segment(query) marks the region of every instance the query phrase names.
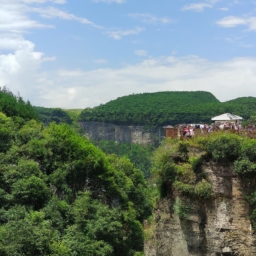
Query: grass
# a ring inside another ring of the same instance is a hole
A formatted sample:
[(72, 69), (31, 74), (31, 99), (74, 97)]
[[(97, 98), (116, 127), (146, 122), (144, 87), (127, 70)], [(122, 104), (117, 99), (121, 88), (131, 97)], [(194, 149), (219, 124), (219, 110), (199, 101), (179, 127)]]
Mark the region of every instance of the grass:
[(73, 121), (77, 120), (77, 118), (80, 114), (83, 109), (62, 109), (66, 112), (67, 112), (72, 119)]

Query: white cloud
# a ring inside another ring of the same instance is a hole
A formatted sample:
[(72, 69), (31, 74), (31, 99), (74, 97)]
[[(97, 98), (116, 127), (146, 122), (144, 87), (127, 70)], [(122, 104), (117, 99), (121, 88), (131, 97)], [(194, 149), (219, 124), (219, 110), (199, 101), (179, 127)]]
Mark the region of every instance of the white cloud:
[(136, 55), (144, 57), (148, 55), (147, 51), (143, 50), (136, 50), (135, 53)]
[(0, 31), (4, 31), (13, 32), (17, 33), (18, 32), (22, 33), (27, 30), (33, 28), (40, 28), (49, 27), (49, 25), (45, 25), (38, 22), (29, 18), (27, 15), (28, 10), (28, 6), (20, 3), (16, 1), (13, 3), (4, 0), (3, 2), (0, 2)]
[(128, 16), (132, 18), (137, 19), (143, 22), (152, 24), (156, 24), (160, 23), (165, 24), (170, 23), (172, 20), (166, 17), (157, 17), (151, 14), (145, 13), (130, 13)]
[(34, 48), (34, 45), (29, 41), (25, 40), (19, 35), (5, 34), (1, 34), (0, 47), (1, 50), (8, 50), (25, 49), (30, 49)]
[(104, 59), (97, 59), (93, 61), (95, 62), (94, 63), (100, 64), (104, 64), (108, 63), (108, 61)]
[[(62, 4), (66, 2), (63, 0), (11, 0), (13, 1), (7, 0), (0, 0), (0, 32), (3, 31), (15, 33), (23, 33), (31, 29), (36, 28), (53, 28), (54, 26), (41, 23), (29, 17), (29, 13), (40, 13), (41, 17), (48, 18), (58, 18), (66, 20), (74, 20), (79, 22), (83, 24), (88, 24), (93, 26), (97, 26), (95, 24), (87, 19), (82, 17), (78, 17), (72, 14), (63, 11), (59, 9), (52, 6), (46, 7), (41, 7), (43, 6), (38, 7), (38, 4), (42, 4), (47, 2)], [(37, 4), (35, 8), (33, 4)]]
[(223, 27), (229, 28), (230, 27), (235, 27), (241, 25), (247, 26), (249, 30), (256, 30), (256, 17), (247, 17), (243, 18), (234, 16), (228, 16), (216, 22), (219, 25)]
[(96, 26), (94, 24), (94, 23), (85, 18), (79, 17), (76, 16), (67, 12), (65, 12), (57, 8), (53, 7), (49, 7), (45, 8), (36, 8), (30, 9), (34, 12), (38, 12), (41, 16), (41, 17), (48, 18), (58, 18), (66, 20), (74, 20), (79, 22), (83, 24), (87, 24)]
[(182, 9), (184, 11), (192, 10), (198, 12), (203, 12), (205, 8), (213, 8), (215, 4), (221, 1), (222, 0), (208, 0), (208, 1), (197, 3), (193, 3), (185, 5)]
[[(17, 48), (14, 53), (4, 54), (0, 54), (0, 86), (6, 86), (13, 90), (14, 93), (20, 92), (24, 95), (27, 100), (33, 98), (37, 91), (36, 87), (38, 75), (37, 73), (39, 68), (41, 64), (44, 60), (44, 53), (34, 51), (34, 44), (21, 38), (19, 38), (20, 44)], [(15, 48), (17, 40), (12, 42), (12, 47)], [(1, 47), (5, 47), (4, 43)]]
[(246, 23), (245, 19), (240, 18), (233, 16), (230, 16), (226, 17), (216, 22), (219, 25), (223, 27), (234, 27), (238, 25), (245, 25)]
[(138, 34), (144, 30), (144, 28), (138, 27), (135, 28), (130, 30), (120, 30), (122, 29), (116, 30), (106, 31), (106, 34), (110, 37), (111, 37), (116, 40), (118, 40), (125, 36), (135, 35)]
[(225, 7), (221, 7), (223, 8), (219, 8), (219, 10), (224, 11), (229, 11), (229, 8)]
[(110, 4), (111, 3), (118, 3), (119, 4), (127, 2), (124, 0), (92, 0), (97, 3), (100, 2), (102, 2)]
[(256, 96), (255, 86), (256, 82), (256, 58), (236, 58), (220, 62), (213, 62), (194, 56), (190, 56), (179, 58), (173, 56), (157, 58), (149, 58), (141, 62), (134, 65), (128, 65), (121, 68), (103, 68), (91, 70), (56, 70), (41, 73), (39, 69), (44, 57), (41, 53), (34, 53), (33, 48), (25, 50), (18, 51), (14, 54), (4, 55), (0, 55), (0, 86), (6, 85), (11, 90), (15, 93), (19, 92), (25, 99), (29, 99), (33, 105), (39, 105), (49, 107), (76, 108), (91, 107), (107, 102), (121, 96), (136, 93), (163, 91), (193, 91), (197, 90), (210, 91), (219, 99), (223, 101), (243, 96)]
[(181, 9), (184, 11), (191, 10), (195, 11), (200, 12), (204, 11), (205, 8), (212, 8), (213, 5), (208, 3), (193, 3), (186, 5)]
[[(91, 70), (61, 70), (41, 71), (45, 61), (55, 60), (54, 56), (46, 56), (41, 52), (35, 50), (35, 45), (23, 37), (24, 33), (32, 29), (50, 27), (35, 20), (29, 15), (33, 13), (48, 18), (57, 18), (76, 21), (94, 26), (92, 22), (84, 18), (76, 16), (52, 6), (39, 8), (39, 4), (48, 3), (49, 5), (66, 3), (64, 0), (0, 0), (0, 49), (9, 53), (0, 52), (0, 86), (6, 86), (15, 93), (19, 92), (24, 99), (29, 99), (33, 105), (51, 107), (75, 108), (93, 106), (100, 104), (124, 95), (135, 93), (175, 90), (200, 90), (211, 91), (221, 100), (227, 100), (242, 96), (256, 96), (255, 88), (256, 80), (256, 58), (236, 58), (221, 62), (212, 62), (193, 56), (181, 58), (172, 56), (159, 58), (148, 57), (146, 50), (138, 49), (135, 54), (146, 57), (145, 61), (132, 65), (127, 65), (120, 68), (102, 68)], [(255, 30), (255, 17), (239, 18), (235, 17), (236, 23), (223, 19), (219, 25), (226, 26), (247, 25), (250, 30)], [(113, 30), (105, 32), (111, 37), (117, 40), (125, 36), (140, 34), (145, 29), (137, 27), (130, 30)], [(138, 18), (145, 18), (144, 22), (165, 22), (155, 16), (138, 16)], [(104, 64), (106, 60), (98, 58), (95, 63)], [(118, 1), (104, 1), (109, 2), (123, 3), (124, 1)], [(207, 2), (210, 6), (214, 2)], [(193, 10), (200, 10), (199, 6)]]

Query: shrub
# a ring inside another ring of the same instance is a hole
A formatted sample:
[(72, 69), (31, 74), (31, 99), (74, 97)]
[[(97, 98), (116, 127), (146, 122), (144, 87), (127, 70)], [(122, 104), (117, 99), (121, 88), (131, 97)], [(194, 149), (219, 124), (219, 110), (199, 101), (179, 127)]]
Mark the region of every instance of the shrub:
[(256, 174), (256, 164), (252, 162), (247, 158), (244, 158), (240, 159), (234, 162), (234, 169), (236, 173), (240, 174), (251, 173), (255, 172)]
[(196, 180), (196, 176), (192, 169), (192, 166), (189, 164), (185, 164), (177, 166), (176, 170), (177, 176), (178, 179), (184, 183), (190, 184), (194, 184)]
[(252, 161), (256, 162), (256, 139), (244, 138), (243, 142), (241, 146), (242, 155), (247, 156), (250, 161)]
[(177, 197), (174, 204), (173, 209), (174, 207), (174, 211), (179, 217), (184, 219), (187, 218), (188, 213), (190, 209), (189, 206), (185, 205), (179, 197)]
[(194, 186), (189, 184), (185, 184), (185, 183), (179, 181), (175, 181), (173, 185), (175, 190), (176, 190), (181, 194), (185, 196), (194, 196)]
[(205, 146), (206, 151), (207, 150), (208, 154), (210, 154), (215, 161), (220, 162), (224, 162), (233, 161), (237, 159), (241, 154), (241, 142), (242, 138), (237, 135), (231, 134), (224, 134), (209, 140), (209, 141)]
[(203, 179), (202, 181), (198, 183), (195, 187), (195, 194), (199, 197), (203, 199), (207, 199), (211, 197), (212, 193), (212, 187), (210, 183)]
[(196, 173), (197, 173), (201, 172), (202, 164), (202, 159), (198, 157), (192, 157), (190, 158), (189, 159), (189, 163), (191, 164), (192, 170)]

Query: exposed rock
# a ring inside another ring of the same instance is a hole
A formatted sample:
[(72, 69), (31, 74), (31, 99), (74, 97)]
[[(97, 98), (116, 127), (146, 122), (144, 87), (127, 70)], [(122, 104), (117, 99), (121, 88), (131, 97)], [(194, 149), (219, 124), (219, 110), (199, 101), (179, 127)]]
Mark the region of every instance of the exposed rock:
[(158, 204), (154, 215), (158, 215), (159, 221), (155, 223), (153, 236), (145, 241), (145, 256), (217, 256), (225, 255), (248, 256), (256, 256), (256, 248), (255, 237), (252, 232), (252, 227), (248, 216), (250, 209), (248, 204), (245, 200), (243, 195), (244, 189), (243, 184), (238, 176), (234, 174), (232, 165), (218, 165), (210, 161), (207, 166), (204, 166), (204, 170), (207, 180), (212, 184), (213, 194), (212, 198), (204, 202), (194, 199), (190, 199), (186, 198), (186, 205), (189, 210), (186, 216), (182, 218), (173, 213), (174, 198), (162, 199)]
[(99, 122), (79, 122), (80, 127), (84, 129), (86, 134), (90, 139), (97, 140), (110, 140), (118, 142), (135, 143), (144, 145), (153, 144), (158, 144), (165, 136), (165, 132), (163, 128), (152, 129), (152, 128), (145, 129), (143, 126), (121, 126), (109, 123)]

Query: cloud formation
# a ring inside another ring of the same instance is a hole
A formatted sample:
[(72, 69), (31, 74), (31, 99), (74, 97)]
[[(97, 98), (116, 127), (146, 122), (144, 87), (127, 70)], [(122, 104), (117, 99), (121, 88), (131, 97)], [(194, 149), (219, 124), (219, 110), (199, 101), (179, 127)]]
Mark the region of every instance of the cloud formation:
[(229, 28), (231, 27), (235, 27), (241, 25), (247, 26), (249, 30), (256, 31), (256, 18), (255, 16), (249, 17), (240, 17), (232, 16), (228, 16), (216, 22), (219, 25), (223, 27)]
[(126, 36), (135, 35), (141, 33), (144, 29), (145, 28), (137, 27), (136, 28), (128, 30), (123, 30), (119, 29), (106, 31), (106, 34), (110, 37), (116, 40), (118, 40), (122, 39), (122, 37)]
[(213, 5), (212, 5), (208, 3), (192, 3), (187, 5), (186, 5), (181, 9), (184, 11), (192, 10), (195, 11), (200, 12), (204, 11), (205, 8), (212, 8)]
[(205, 8), (213, 8), (215, 4), (221, 1), (222, 0), (209, 0), (207, 1), (198, 3), (194, 3), (188, 4), (182, 7), (182, 10), (185, 11), (191, 10), (194, 11), (199, 12), (203, 12)]
[(128, 16), (135, 19), (139, 20), (145, 23), (154, 24), (160, 24), (158, 23), (166, 24), (171, 22), (171, 19), (167, 17), (158, 17), (148, 13), (130, 13)]
[[(235, 58), (224, 61), (211, 61), (195, 56), (178, 57), (172, 56), (165, 56), (157, 58), (151, 58), (145, 49), (152, 49), (145, 44), (138, 44), (126, 50), (131, 56), (138, 55), (144, 60), (134, 64), (126, 65), (122, 64), (119, 68), (105, 68), (104, 64), (108, 62), (104, 59), (87, 60), (95, 63), (102, 68), (80, 69), (55, 69), (42, 71), (44, 67), (43, 62), (56, 60), (54, 56), (45, 56), (43, 52), (37, 50), (34, 43), (26, 39), (25, 35), (33, 29), (54, 28), (48, 22), (44, 24), (45, 19), (59, 19), (78, 22), (94, 28), (96, 24), (84, 17), (77, 16), (67, 11), (63, 8), (58, 8), (60, 4), (65, 4), (66, 0), (0, 0), (0, 86), (6, 86), (15, 93), (19, 92), (25, 100), (29, 99), (33, 105), (49, 107), (77, 108), (92, 107), (124, 95), (147, 92), (182, 90), (191, 91), (198, 90), (209, 91), (222, 101), (244, 96), (256, 96), (255, 88), (256, 80), (256, 58)], [(253, 31), (256, 31), (256, 16), (228, 16), (216, 22), (219, 26), (228, 27), (244, 26)], [(116, 40), (142, 33), (145, 29), (141, 27), (135, 27), (130, 29), (102, 29), (101, 32)], [(146, 13), (129, 13), (130, 17), (149, 24), (166, 24), (172, 21), (168, 18), (159, 17)], [(202, 11), (207, 8), (211, 8), (218, 2), (213, 0), (202, 3), (194, 3), (184, 6), (184, 10)], [(94, 0), (100, 2), (122, 4), (124, 0)], [(111, 57), (107, 54), (109, 63), (113, 63)], [(35, 20), (35, 16), (41, 16), (40, 21)], [(248, 43), (242, 47), (252, 47)], [(232, 37), (228, 36), (227, 40), (231, 41)], [(116, 45), (122, 45), (120, 40)], [(179, 54), (183, 50), (178, 48)], [(177, 53), (173, 50), (172, 55)], [(127, 16), (123, 15), (128, 21)]]
[[(88, 24), (93, 26), (97, 26), (95, 24), (87, 19), (82, 17), (78, 17), (53, 6), (46, 7), (42, 6), (38, 7), (39, 4), (43, 4), (49, 2), (56, 4), (63, 4), (66, 2), (63, 0), (11, 0), (13, 1), (5, 0), (0, 0), (0, 32), (3, 31), (10, 33), (23, 33), (31, 29), (38, 28), (53, 28), (54, 26), (41, 23), (31, 18), (28, 14), (34, 13), (38, 13), (41, 17), (46, 18), (57, 18), (67, 20), (74, 20), (79, 22), (83, 24)], [(32, 5), (36, 3), (38, 5)]]
[(196, 56), (190, 56), (179, 58), (173, 56), (169, 56), (158, 58), (149, 58), (139, 63), (132, 65), (127, 65), (120, 68), (103, 68), (91, 70), (84, 70), (80, 69), (70, 70), (58, 70), (46, 72), (40, 72), (39, 68), (44, 59), (43, 53), (35, 53), (32, 44), (30, 48), (15, 52), (13, 55), (0, 55), (0, 87), (5, 85), (15, 93), (19, 91), (25, 99), (29, 99), (33, 105), (39, 105), (48, 107), (79, 108), (92, 107), (109, 101), (121, 96), (136, 93), (163, 91), (192, 91), (199, 90), (212, 92), (217, 98), (223, 101), (243, 96), (256, 96), (255, 88), (256, 80), (256, 58), (236, 58), (220, 62), (214, 62), (203, 59)]
[(146, 50), (141, 50), (143, 49), (139, 50), (136, 50), (135, 53), (137, 55), (143, 57), (147, 56), (148, 54)]
[(47, 18), (50, 19), (55, 18), (59, 18), (65, 20), (74, 20), (79, 22), (83, 24), (87, 24), (91, 25), (96, 26), (94, 23), (85, 18), (79, 17), (76, 16), (67, 12), (65, 12), (57, 8), (50, 6), (52, 7), (42, 8), (31, 8), (30, 11), (39, 13), (41, 17)]

